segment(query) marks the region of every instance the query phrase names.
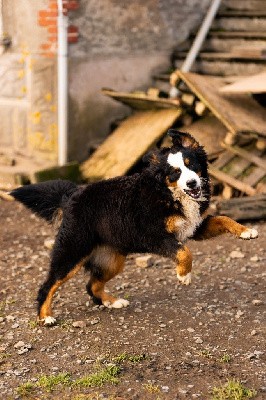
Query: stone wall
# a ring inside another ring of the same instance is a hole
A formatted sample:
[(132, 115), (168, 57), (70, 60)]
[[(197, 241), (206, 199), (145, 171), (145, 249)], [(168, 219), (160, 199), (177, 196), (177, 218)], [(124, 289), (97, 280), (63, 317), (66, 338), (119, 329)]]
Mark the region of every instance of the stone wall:
[[(109, 131), (110, 122), (129, 113), (129, 109), (101, 95), (100, 91), (101, 87), (110, 87), (117, 90), (127, 90), (144, 89), (151, 84), (151, 76), (155, 72), (168, 67), (171, 51), (187, 38), (189, 32), (199, 24), (211, 0), (133, 0), (129, 2), (125, 0), (65, 0), (69, 10), (70, 28), (70, 40), (73, 44), (69, 45), (69, 153), (70, 159), (82, 160), (87, 157), (89, 144), (96, 139), (103, 138)], [(56, 0), (3, 0), (3, 20), (4, 32), (12, 38), (12, 46), (4, 55), (0, 56), (0, 117), (2, 122), (0, 128), (0, 146), (11, 148), (35, 157), (56, 160), (57, 150), (56, 81), (56, 47), (57, 43), (56, 20)]]

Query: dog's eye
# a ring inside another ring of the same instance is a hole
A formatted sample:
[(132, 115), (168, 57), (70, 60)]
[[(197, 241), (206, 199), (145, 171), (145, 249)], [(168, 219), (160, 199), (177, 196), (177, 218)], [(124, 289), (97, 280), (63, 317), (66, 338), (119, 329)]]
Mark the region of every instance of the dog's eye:
[(168, 178), (171, 183), (178, 180), (181, 174), (181, 171), (177, 171), (173, 172), (172, 174), (170, 174)]

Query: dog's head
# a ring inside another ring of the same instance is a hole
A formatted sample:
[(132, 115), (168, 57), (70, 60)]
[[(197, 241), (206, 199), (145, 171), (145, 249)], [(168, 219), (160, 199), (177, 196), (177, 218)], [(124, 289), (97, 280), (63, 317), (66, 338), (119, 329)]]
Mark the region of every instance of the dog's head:
[(149, 153), (146, 157), (146, 161), (148, 161), (150, 170), (152, 170), (157, 178), (164, 181), (170, 190), (178, 191), (196, 201), (200, 201), (205, 200), (206, 195), (209, 195), (209, 184), (207, 162), (207, 157), (203, 148), (190, 134), (171, 129), (167, 133), (172, 139), (173, 144), (171, 148), (164, 148), (160, 150)]

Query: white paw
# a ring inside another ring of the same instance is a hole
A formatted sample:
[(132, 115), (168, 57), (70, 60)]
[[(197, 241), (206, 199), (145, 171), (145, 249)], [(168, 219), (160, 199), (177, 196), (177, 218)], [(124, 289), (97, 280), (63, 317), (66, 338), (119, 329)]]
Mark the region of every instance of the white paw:
[(181, 283), (185, 285), (189, 285), (191, 282), (191, 273), (189, 273), (185, 275), (182, 276), (177, 273), (177, 278)]
[(51, 326), (56, 324), (56, 319), (54, 318), (55, 317), (49, 316), (41, 320), (43, 322), (44, 326)]
[(121, 299), (118, 299), (114, 302), (112, 303), (109, 301), (102, 302), (104, 303), (102, 304), (108, 308), (118, 308), (116, 309), (126, 307), (129, 305), (129, 301), (128, 301), (124, 299), (120, 298)]
[(241, 233), (240, 238), (245, 239), (251, 239), (256, 238), (258, 237), (258, 233), (256, 229), (251, 229), (253, 228), (249, 229), (248, 229)]

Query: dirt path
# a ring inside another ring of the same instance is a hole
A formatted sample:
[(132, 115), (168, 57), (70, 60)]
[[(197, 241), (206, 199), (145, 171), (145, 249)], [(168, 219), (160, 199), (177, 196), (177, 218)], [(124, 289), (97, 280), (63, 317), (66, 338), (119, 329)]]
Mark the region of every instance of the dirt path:
[[(44, 245), (45, 240), (53, 237), (54, 233), (51, 227), (33, 216), (19, 204), (0, 201), (0, 346), (1, 350), (0, 367), (0, 399), (23, 399), (26, 394), (33, 399), (191, 399), (212, 399), (211, 391), (216, 386), (220, 386), (233, 379), (240, 380), (245, 387), (254, 388), (257, 392), (256, 400), (266, 398), (266, 384), (262, 377), (265, 371), (265, 297), (266, 223), (255, 223), (260, 234), (259, 240), (243, 241), (227, 236), (202, 243), (191, 242), (191, 249), (194, 255), (193, 281), (191, 287), (183, 287), (176, 281), (174, 267), (170, 261), (155, 257), (153, 265), (148, 268), (137, 268), (134, 256), (127, 259), (125, 272), (109, 284), (110, 290), (130, 300), (130, 307), (120, 310), (111, 310), (96, 306), (90, 302), (85, 290), (85, 284), (88, 278), (81, 272), (64, 286), (55, 297), (54, 310), (59, 322), (57, 326), (46, 328), (37, 326), (35, 320), (35, 299), (38, 287), (48, 271), (49, 252)], [(101, 382), (103, 387), (89, 387)]]

